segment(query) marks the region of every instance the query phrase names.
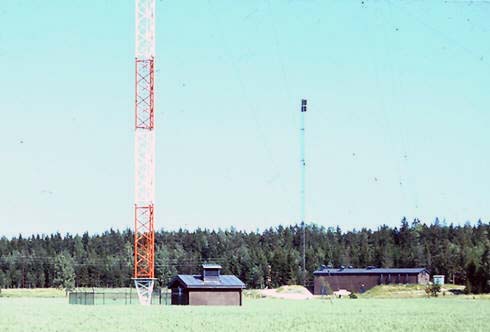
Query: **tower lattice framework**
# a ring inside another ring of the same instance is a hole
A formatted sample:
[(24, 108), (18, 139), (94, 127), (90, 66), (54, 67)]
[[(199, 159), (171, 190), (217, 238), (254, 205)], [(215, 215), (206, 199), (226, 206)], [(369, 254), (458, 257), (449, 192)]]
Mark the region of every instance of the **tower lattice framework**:
[(141, 304), (150, 304), (154, 281), (154, 223), (155, 163), (155, 109), (154, 104), (155, 76), (155, 0), (136, 0), (136, 20), (135, 28), (136, 32), (135, 49), (135, 145), (134, 150), (135, 166), (134, 223), (135, 227), (134, 240), (134, 273), (133, 277)]

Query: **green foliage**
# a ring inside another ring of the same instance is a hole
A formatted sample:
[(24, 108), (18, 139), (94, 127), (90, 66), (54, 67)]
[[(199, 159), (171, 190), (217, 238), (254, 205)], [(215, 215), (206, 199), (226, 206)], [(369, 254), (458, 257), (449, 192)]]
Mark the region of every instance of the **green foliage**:
[(64, 252), (59, 254), (55, 257), (54, 271), (53, 286), (59, 288), (64, 288), (69, 290), (74, 288), (74, 283), (75, 275), (74, 271), (73, 260), (71, 256), (68, 253)]
[[(467, 285), (469, 293), (490, 292), (490, 225), (480, 222), (475, 225), (453, 226), (437, 220), (431, 225), (422, 224), (417, 218), (411, 224), (404, 218), (399, 227), (380, 226), (376, 230), (364, 229), (344, 232), (339, 228), (327, 228), (315, 225), (306, 225), (307, 246), (306, 251), (307, 272), (306, 280), (312, 282), (312, 272), (322, 264), (342, 265), (360, 267), (371, 265), (383, 267), (426, 267), (434, 274), (445, 274), (449, 280)], [(301, 267), (301, 226), (295, 225), (265, 229), (262, 233), (231, 230), (158, 231), (156, 235), (155, 270), (160, 285), (165, 285), (174, 274), (194, 274), (200, 272), (199, 265), (205, 262), (221, 263), (224, 274), (235, 274), (251, 288), (264, 288), (270, 275), (272, 287), (290, 284), (301, 284), (304, 279)], [(133, 266), (132, 230), (116, 231), (112, 229), (101, 234), (63, 235), (57, 233), (46, 236), (35, 235), (30, 237), (0, 238), (0, 285), (5, 288), (56, 287), (124, 287), (130, 284)]]
[(5, 274), (1, 269), (0, 272), (0, 289), (5, 287), (6, 283), (6, 278)]
[(174, 276), (176, 275), (177, 271), (175, 267), (171, 264), (169, 250), (164, 246), (160, 246), (156, 249), (155, 256), (155, 273), (159, 280), (161, 285), (167, 285)]
[(472, 293), (473, 294), (490, 293), (490, 242), (488, 239), (484, 244), (480, 258), (479, 260), (474, 259), (469, 262), (466, 267), (466, 285), (465, 292), (468, 294)]
[(438, 297), (438, 295), (441, 290), (441, 286), (437, 284), (428, 284), (425, 289), (425, 291), (428, 297)]

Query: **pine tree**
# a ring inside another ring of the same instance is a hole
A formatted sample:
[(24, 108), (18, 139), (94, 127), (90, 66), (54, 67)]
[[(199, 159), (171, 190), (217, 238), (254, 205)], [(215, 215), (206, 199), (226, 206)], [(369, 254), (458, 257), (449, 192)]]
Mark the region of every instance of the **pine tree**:
[(73, 289), (75, 284), (74, 282), (75, 278), (74, 268), (73, 264), (73, 260), (70, 255), (66, 252), (62, 252), (55, 257), (54, 272), (53, 286), (55, 287), (69, 289)]

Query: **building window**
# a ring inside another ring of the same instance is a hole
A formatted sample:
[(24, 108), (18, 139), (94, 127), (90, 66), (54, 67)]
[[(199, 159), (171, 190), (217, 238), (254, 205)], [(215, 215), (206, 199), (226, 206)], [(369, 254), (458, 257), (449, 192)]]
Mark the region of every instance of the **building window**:
[(219, 275), (219, 270), (205, 270), (204, 272), (204, 276), (207, 277), (218, 277)]

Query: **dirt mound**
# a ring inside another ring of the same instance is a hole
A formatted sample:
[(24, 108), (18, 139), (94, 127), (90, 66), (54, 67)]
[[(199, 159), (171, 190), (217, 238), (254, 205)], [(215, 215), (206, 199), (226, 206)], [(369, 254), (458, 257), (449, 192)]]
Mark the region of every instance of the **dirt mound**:
[(310, 291), (308, 291), (305, 287), (298, 285), (286, 285), (275, 289), (264, 289), (260, 291), (261, 295), (266, 297), (286, 299), (304, 300), (314, 298)]

